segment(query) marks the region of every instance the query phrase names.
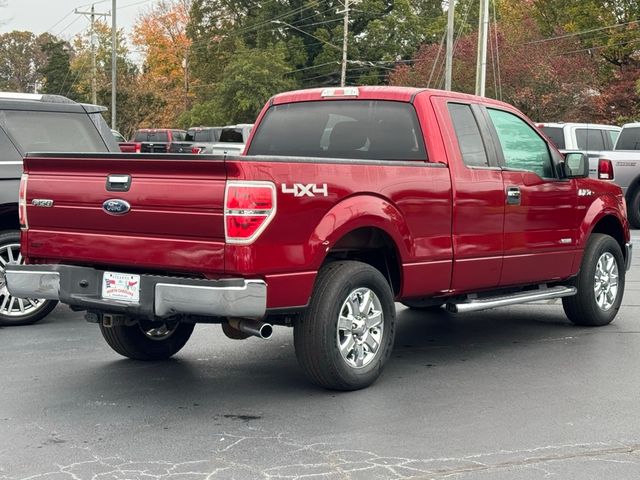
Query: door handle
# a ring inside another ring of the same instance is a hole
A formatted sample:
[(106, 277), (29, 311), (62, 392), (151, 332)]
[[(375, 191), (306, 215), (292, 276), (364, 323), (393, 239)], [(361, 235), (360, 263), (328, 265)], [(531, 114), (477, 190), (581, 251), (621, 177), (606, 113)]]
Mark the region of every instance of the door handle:
[(506, 203), (509, 205), (520, 205), (521, 201), (521, 192), (519, 187), (512, 186), (507, 188), (507, 194)]
[(131, 175), (110, 175), (107, 177), (106, 188), (107, 191), (121, 192), (125, 192), (129, 191), (131, 184)]

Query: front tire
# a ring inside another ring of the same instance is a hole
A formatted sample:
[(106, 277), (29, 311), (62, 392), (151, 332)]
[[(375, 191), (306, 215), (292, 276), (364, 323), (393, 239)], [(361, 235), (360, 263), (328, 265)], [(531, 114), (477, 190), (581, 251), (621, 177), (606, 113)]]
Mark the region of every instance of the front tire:
[(395, 311), (394, 298), (389, 283), (379, 271), (367, 264), (353, 261), (342, 261), (329, 264), (320, 271), (309, 306), (294, 326), (294, 341), (296, 354), (301, 367), (313, 382), (325, 388), (345, 391), (361, 389), (370, 385), (378, 378), (391, 354), (395, 335)]
[(625, 263), (621, 248), (615, 239), (605, 234), (593, 234), (590, 238), (584, 253), (580, 271), (575, 281), (575, 285), (578, 291), (576, 295), (563, 298), (564, 311), (571, 322), (581, 326), (603, 326), (611, 323), (617, 314), (621, 304), (625, 285)]
[(23, 299), (12, 296), (7, 289), (4, 273), (5, 267), (10, 264), (18, 265), (23, 263), (23, 259), (20, 253), (20, 231), (6, 231), (0, 233), (0, 326), (14, 326), (27, 325), (35, 323), (47, 316), (56, 306), (58, 302), (49, 300), (37, 299)]
[(151, 361), (164, 360), (170, 358), (184, 347), (194, 330), (195, 324), (175, 322), (154, 322), (142, 321), (133, 325), (115, 325), (110, 327), (100, 326), (101, 333), (109, 346), (116, 352), (123, 356), (136, 360)]

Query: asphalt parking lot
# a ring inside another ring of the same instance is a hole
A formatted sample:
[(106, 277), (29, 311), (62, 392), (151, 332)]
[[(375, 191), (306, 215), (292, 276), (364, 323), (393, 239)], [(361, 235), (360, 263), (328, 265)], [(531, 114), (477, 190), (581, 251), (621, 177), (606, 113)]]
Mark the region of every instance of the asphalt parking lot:
[[(61, 305), (49, 318), (31, 327), (0, 328), (0, 480), (29, 479), (57, 480), (246, 479), (387, 479), (391, 478), (518, 479), (637, 479), (640, 475), (640, 324), (640, 256), (637, 251), (620, 314), (612, 325), (596, 329), (574, 327), (567, 322), (558, 303), (527, 305), (459, 316), (416, 313), (399, 307), (399, 330), (394, 355), (381, 379), (369, 389), (352, 393), (326, 392), (307, 383), (295, 360), (291, 330), (278, 329), (270, 341), (251, 339), (241, 342), (226, 339), (217, 325), (198, 325), (189, 345), (171, 361), (154, 364), (123, 360), (108, 348), (96, 327)], [(634, 232), (636, 246), (640, 241), (640, 234)]]

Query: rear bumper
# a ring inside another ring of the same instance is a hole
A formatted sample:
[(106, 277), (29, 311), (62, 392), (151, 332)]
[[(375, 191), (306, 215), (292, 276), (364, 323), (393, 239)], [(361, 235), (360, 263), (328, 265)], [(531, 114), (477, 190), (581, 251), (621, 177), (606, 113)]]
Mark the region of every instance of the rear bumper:
[(626, 271), (630, 270), (631, 266), (633, 251), (633, 243), (629, 242), (625, 244), (625, 267)]
[(7, 286), (11, 294), (18, 297), (57, 300), (80, 309), (101, 312), (117, 313), (154, 318), (162, 318), (180, 314), (222, 318), (231, 317), (262, 318), (266, 313), (267, 285), (261, 280), (234, 279), (208, 280), (148, 275), (140, 275), (140, 299), (138, 303), (133, 303), (101, 298), (104, 271), (86, 267), (59, 265), (15, 265), (6, 267)]

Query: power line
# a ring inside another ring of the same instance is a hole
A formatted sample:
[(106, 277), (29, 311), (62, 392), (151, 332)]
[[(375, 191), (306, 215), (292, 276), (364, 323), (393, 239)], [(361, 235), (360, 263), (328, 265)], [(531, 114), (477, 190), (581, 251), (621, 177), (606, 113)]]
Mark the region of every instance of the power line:
[(640, 38), (636, 38), (625, 42), (613, 43), (615, 44), (597, 46), (581, 49), (565, 52), (560, 53), (554, 56), (564, 56), (572, 54), (585, 52), (589, 52), (593, 50), (598, 50), (602, 49), (631, 44), (635, 43), (640, 42)]
[(581, 35), (588, 33), (591, 33), (609, 29), (617, 28), (628, 25), (640, 22), (640, 20), (632, 20), (632, 21), (610, 25), (598, 28), (585, 30), (557, 36), (523, 43), (522, 45), (525, 45), (541, 43), (568, 38)]

